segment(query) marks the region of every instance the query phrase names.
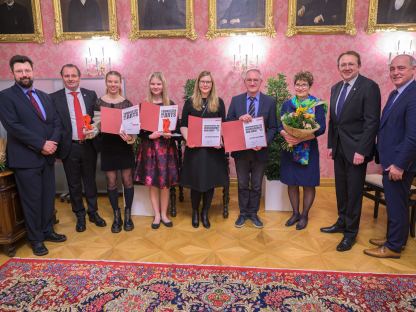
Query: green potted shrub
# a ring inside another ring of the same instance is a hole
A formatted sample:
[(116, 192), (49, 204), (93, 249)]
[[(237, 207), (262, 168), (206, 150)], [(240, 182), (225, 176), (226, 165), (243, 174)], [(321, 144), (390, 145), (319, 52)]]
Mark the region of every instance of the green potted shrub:
[(192, 95), (193, 93), (196, 80), (194, 79), (187, 79), (187, 80), (184, 86), (184, 99), (185, 101), (189, 99)]
[[(279, 181), (280, 177), (280, 158), (281, 148), (283, 141), (283, 137), (278, 133), (269, 147), (269, 160), (265, 172), (266, 177), (265, 190), (265, 210), (291, 211), (287, 193), (287, 186), (283, 184)], [(291, 95), (288, 89), (288, 86), (286, 81), (286, 77), (283, 73), (279, 73), (274, 77), (270, 77), (267, 81), (267, 94), (276, 99), (277, 117), (279, 124), (280, 122), (280, 112), (283, 104)]]

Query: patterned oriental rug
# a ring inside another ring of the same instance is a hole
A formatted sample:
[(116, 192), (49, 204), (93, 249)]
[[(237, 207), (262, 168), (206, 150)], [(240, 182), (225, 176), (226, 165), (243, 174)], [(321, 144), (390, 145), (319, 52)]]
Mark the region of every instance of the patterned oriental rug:
[(368, 274), (332, 272), (209, 266), (156, 264), (93, 261), (12, 259), (0, 267), (0, 311), (161, 311), (165, 312), (178, 311), (233, 311), (237, 312), (250, 311), (416, 311), (416, 275)]

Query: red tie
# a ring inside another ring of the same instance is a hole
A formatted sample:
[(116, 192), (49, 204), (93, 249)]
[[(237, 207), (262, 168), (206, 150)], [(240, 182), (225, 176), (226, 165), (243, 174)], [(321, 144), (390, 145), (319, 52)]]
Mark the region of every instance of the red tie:
[(38, 103), (37, 102), (34, 98), (32, 94), (33, 91), (28, 89), (27, 94), (29, 97), (31, 103), (35, 109), (37, 113), (42, 120), (46, 120), (45, 119), (42, 113)]
[(77, 130), (79, 140), (83, 140), (85, 137), (83, 131), (83, 127), (84, 123), (83, 120), (83, 116), (81, 106), (77, 95), (78, 95), (79, 92), (72, 92), (70, 93), (74, 98), (74, 108), (76, 120)]

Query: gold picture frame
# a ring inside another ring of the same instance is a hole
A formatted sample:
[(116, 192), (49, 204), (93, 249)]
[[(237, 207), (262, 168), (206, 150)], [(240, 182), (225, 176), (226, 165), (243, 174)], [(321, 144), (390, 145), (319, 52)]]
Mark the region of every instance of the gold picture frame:
[[(41, 13), (40, 0), (29, 0), (31, 6), (31, 10), (33, 21), (33, 29), (34, 29), (33, 33), (18, 33), (14, 34), (8, 33), (0, 33), (0, 42), (31, 42), (42, 43), (44, 42), (44, 38), (42, 22)], [(20, 4), (18, 0), (15, 2)]]
[[(139, 0), (131, 0), (131, 31), (129, 36), (130, 40), (136, 40), (140, 38), (155, 38), (184, 37), (191, 40), (195, 40), (197, 36), (194, 25), (194, 0), (182, 0), (184, 5), (184, 20), (179, 22), (183, 22), (184, 26), (179, 28), (161, 29), (151, 29), (152, 26), (149, 26), (147, 30), (146, 27), (140, 27), (141, 23), (140, 10), (143, 6), (139, 5)], [(145, 20), (143, 17), (142, 21), (144, 24)], [(142, 5), (144, 1), (140, 1)], [(170, 1), (175, 1), (173, 0), (167, 0)]]
[[(258, 19), (260, 16), (261, 22), (265, 24), (260, 27), (256, 25), (252, 27), (233, 28), (219, 27), (218, 20), (222, 17), (217, 15), (220, 14), (217, 5), (217, 0), (209, 0), (209, 20), (208, 31), (205, 36), (209, 39), (212, 39), (217, 37), (230, 36), (237, 34), (249, 34), (262, 35), (272, 37), (276, 36), (276, 31), (274, 26), (273, 9), (273, 0), (264, 0), (264, 18), (263, 22), (263, 14), (256, 15), (255, 19)], [(230, 7), (232, 4), (230, 2)]]
[(369, 34), (373, 33), (377, 31), (416, 31), (416, 19), (414, 23), (405, 22), (403, 23), (392, 22), (394, 23), (386, 23), (384, 22), (378, 23), (379, 0), (370, 0), (369, 9), (368, 24), (367, 33)]
[[(62, 9), (63, 9), (62, 4), (69, 4), (71, 0), (53, 0), (54, 13), (55, 17), (55, 31), (54, 42), (57, 43), (61, 42), (65, 40), (74, 40), (87, 39), (95, 37), (109, 37), (115, 40), (119, 39), (117, 28), (116, 0), (107, 0), (107, 13), (102, 20), (104, 30), (96, 31), (88, 31), (90, 30), (82, 31), (70, 31), (69, 27), (65, 24), (65, 18), (63, 18)], [(108, 16), (108, 29), (106, 22)]]
[(297, 34), (341, 34), (356, 35), (356, 28), (354, 22), (354, 12), (355, 0), (346, 0), (345, 24), (337, 25), (303, 26), (297, 25), (298, 10), (297, 5), (298, 0), (289, 0), (288, 15), (288, 26), (286, 36), (290, 37)]

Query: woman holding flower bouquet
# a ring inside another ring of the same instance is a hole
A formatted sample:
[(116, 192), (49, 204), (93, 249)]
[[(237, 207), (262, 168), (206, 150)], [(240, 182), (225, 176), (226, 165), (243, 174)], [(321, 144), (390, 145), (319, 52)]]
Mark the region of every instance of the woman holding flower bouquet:
[[(293, 226), (297, 221), (296, 230), (302, 230), (307, 226), (308, 220), (308, 214), (315, 197), (315, 187), (319, 185), (320, 181), (319, 154), (318, 143), (316, 138), (324, 133), (326, 128), (326, 104), (315, 97), (310, 95), (309, 92), (313, 83), (313, 75), (307, 71), (301, 71), (294, 76), (295, 97), (284, 102), (281, 111), (281, 117), (282, 123), (279, 123), (279, 131), (285, 141), (281, 155), (281, 181), (288, 186), (288, 193), (293, 211), (292, 217), (286, 222), (286, 226)], [(300, 203), (299, 186), (303, 186), (303, 210), (301, 214), (299, 209)]]

